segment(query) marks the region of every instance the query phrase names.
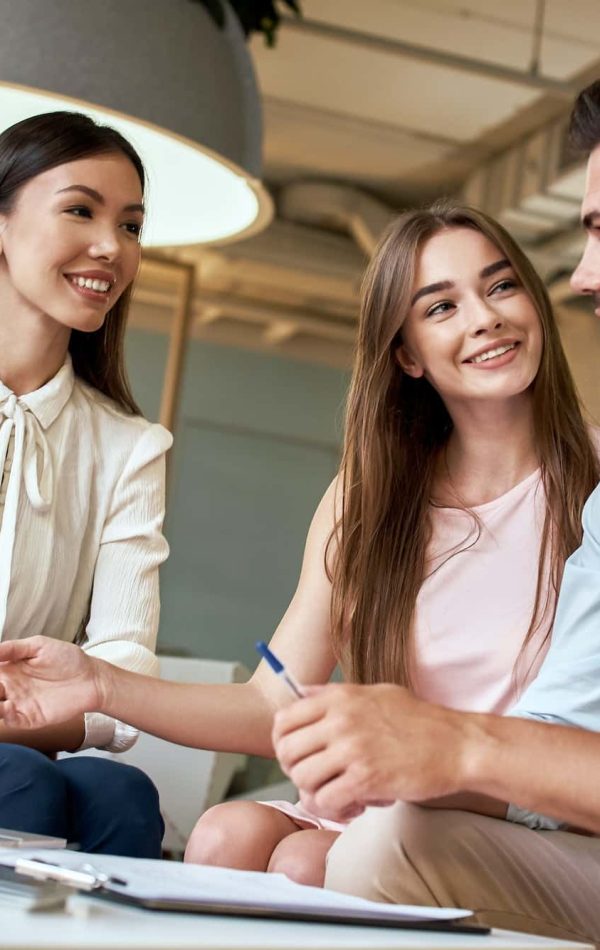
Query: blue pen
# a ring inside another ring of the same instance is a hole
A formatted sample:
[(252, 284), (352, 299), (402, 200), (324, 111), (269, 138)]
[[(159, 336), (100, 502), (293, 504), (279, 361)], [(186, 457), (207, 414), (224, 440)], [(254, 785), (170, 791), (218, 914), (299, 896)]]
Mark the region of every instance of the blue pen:
[(302, 688), (285, 668), (282, 663), (269, 648), (263, 640), (256, 643), (256, 649), (260, 655), (264, 658), (276, 675), (278, 675), (288, 687), (293, 692), (297, 698), (303, 698), (304, 694)]

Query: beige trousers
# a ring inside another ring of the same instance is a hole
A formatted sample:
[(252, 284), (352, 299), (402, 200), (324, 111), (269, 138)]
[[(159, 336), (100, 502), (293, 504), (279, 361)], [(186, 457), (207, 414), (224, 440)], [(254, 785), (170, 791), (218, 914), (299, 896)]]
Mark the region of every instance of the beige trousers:
[(371, 808), (351, 823), (334, 844), (328, 856), (325, 887), (379, 901), (434, 906), (457, 906), (475, 910), (479, 922), (497, 927), (557, 937), (585, 940), (600, 945), (600, 839), (559, 831), (533, 831), (524, 826), (462, 811), (436, 810), (399, 803), (387, 808)]

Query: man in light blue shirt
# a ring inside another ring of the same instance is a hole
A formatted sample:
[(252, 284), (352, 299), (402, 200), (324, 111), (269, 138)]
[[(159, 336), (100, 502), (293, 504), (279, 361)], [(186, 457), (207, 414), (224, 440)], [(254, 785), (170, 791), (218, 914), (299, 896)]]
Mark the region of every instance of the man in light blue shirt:
[[(551, 645), (540, 674), (523, 695), (511, 714), (598, 730), (600, 707), (600, 485), (586, 502), (583, 514), (584, 535), (582, 545), (567, 561), (561, 586)], [(580, 94), (572, 116), (571, 135), (574, 146), (589, 154), (585, 190), (581, 211), (581, 221), (587, 235), (585, 250), (571, 280), (572, 289), (593, 298), (596, 317), (600, 317), (600, 81), (596, 81)]]
[[(565, 566), (550, 647), (540, 672), (511, 711), (510, 715), (534, 719), (544, 722), (598, 731), (600, 724), (600, 484), (586, 502), (582, 516), (584, 532), (582, 545), (568, 560)], [(565, 822), (511, 805), (507, 813), (507, 819), (521, 822), (535, 829), (554, 829), (565, 827)], [(581, 272), (585, 255), (573, 278), (574, 285)]]
[(523, 695), (511, 714), (598, 731), (600, 719), (600, 485), (589, 498), (583, 510), (584, 535), (582, 545), (567, 561), (561, 587), (551, 644), (540, 673)]

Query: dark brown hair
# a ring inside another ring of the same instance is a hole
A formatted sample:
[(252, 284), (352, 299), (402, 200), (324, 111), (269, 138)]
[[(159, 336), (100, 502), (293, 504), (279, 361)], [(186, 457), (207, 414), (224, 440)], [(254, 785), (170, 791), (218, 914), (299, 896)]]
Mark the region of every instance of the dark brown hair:
[[(130, 160), (138, 174), (143, 192), (145, 184), (145, 174), (141, 159), (129, 142), (118, 132), (110, 127), (97, 125), (89, 116), (72, 112), (59, 111), (35, 116), (15, 124), (0, 134), (0, 213), (9, 214), (21, 188), (31, 179), (59, 165), (96, 155), (120, 152)], [(72, 330), (69, 347), (75, 373), (85, 381), (111, 398), (123, 409), (132, 414), (141, 414), (129, 386), (124, 363), (124, 337), (131, 290), (129, 286), (107, 314), (102, 327), (92, 333)]]
[(600, 144), (600, 80), (597, 80), (580, 92), (576, 100), (571, 113), (569, 125), (569, 140), (573, 149), (579, 152), (588, 154)]
[[(341, 500), (339, 518), (329, 543), (327, 563), (332, 583), (332, 634), (337, 654), (347, 676), (355, 681), (411, 683), (411, 630), (417, 596), (426, 574), (426, 557), (430, 534), (430, 503), (436, 461), (452, 430), (452, 420), (440, 396), (426, 379), (412, 379), (400, 369), (395, 357), (399, 329), (408, 311), (419, 254), (426, 241), (441, 230), (467, 228), (483, 233), (510, 262), (538, 312), (543, 334), (543, 353), (532, 391), (536, 446), (547, 505), (541, 545), (536, 594), (526, 643), (552, 603), (552, 593), (558, 591), (565, 560), (581, 542), (581, 513), (585, 501), (599, 479), (600, 472), (562, 346), (547, 290), (525, 255), (500, 225), (480, 211), (442, 201), (425, 210), (411, 211), (399, 217), (382, 238), (364, 277), (356, 359), (347, 406), (345, 441), (339, 481)], [(550, 558), (550, 590), (543, 571)]]

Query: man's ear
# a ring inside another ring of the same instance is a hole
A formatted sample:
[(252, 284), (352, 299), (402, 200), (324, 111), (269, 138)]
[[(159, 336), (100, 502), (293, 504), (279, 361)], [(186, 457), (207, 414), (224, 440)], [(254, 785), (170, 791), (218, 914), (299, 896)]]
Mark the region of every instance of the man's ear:
[[(424, 376), (424, 368), (421, 364), (410, 352), (405, 343), (402, 343), (395, 351), (394, 355), (397, 362), (405, 373), (415, 379), (420, 378)], [(1, 234), (0, 237), (1, 242)]]

